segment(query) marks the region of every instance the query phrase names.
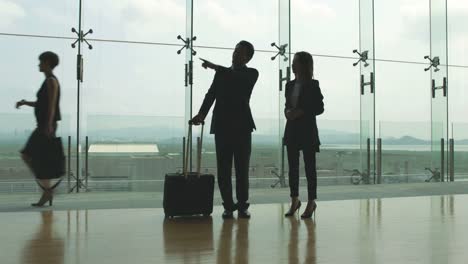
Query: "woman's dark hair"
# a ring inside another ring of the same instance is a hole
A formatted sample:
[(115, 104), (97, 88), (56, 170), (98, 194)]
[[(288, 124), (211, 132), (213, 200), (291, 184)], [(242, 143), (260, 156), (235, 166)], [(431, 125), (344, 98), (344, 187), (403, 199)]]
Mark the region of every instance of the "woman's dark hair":
[(246, 49), (249, 62), (251, 60), (254, 54), (255, 50), (254, 51), (254, 47), (250, 42), (243, 40), (239, 42), (238, 45), (240, 45), (244, 47)]
[(314, 78), (314, 64), (312, 55), (310, 53), (303, 51), (299, 52), (298, 52), (294, 55), (296, 56), (296, 60), (301, 66), (302, 71), (301, 74), (309, 78)]
[(53, 70), (59, 63), (59, 59), (58, 55), (53, 52), (49, 51), (47, 51), (40, 54), (39, 59), (42, 62), (47, 62), (51, 67)]

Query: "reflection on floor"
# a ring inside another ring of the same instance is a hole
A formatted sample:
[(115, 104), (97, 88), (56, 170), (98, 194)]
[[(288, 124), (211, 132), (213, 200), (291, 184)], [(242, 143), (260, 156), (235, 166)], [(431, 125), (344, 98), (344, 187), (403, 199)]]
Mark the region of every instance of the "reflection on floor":
[(56, 211), (1, 213), (2, 238), (0, 242), (2, 264), (17, 263), (53, 264), (72, 263), (254, 263), (356, 263), (364, 264), (387, 263), (465, 263), (468, 258), (468, 213), (466, 209), (468, 195), (421, 197), (319, 202), (316, 219), (302, 220), (297, 217), (283, 218), (287, 204), (273, 204), (255, 205), (251, 206), (252, 220), (237, 219), (223, 221), (220, 216), (222, 208), (216, 207), (211, 218), (185, 218), (165, 220), (162, 209), (135, 209)]
[[(402, 197), (425, 196), (456, 194), (468, 194), (468, 182), (442, 182), (440, 183), (392, 184), (381, 184), (342, 186), (318, 186), (318, 196), (321, 201), (381, 198)], [(54, 210), (70, 210), (103, 209), (146, 208), (162, 208), (163, 192), (94, 192), (66, 193), (63, 191), (54, 196)], [(14, 212), (37, 211), (42, 209), (32, 208), (30, 204), (36, 202), (40, 196), (40, 193), (24, 193), (12, 192), (12, 193), (0, 193), (0, 212)], [(289, 188), (263, 189), (251, 188), (249, 192), (250, 203), (257, 204), (286, 203), (289, 201)], [(214, 205), (221, 205), (222, 201), (218, 190), (214, 191)], [(304, 199), (306, 196), (306, 187), (301, 185), (300, 192)]]

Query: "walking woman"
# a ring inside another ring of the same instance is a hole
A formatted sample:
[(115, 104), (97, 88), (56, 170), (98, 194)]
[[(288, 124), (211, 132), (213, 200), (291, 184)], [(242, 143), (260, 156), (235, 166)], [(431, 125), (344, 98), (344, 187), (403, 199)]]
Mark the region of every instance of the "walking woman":
[(61, 116), (59, 104), (60, 100), (60, 86), (58, 81), (53, 72), (54, 68), (59, 64), (59, 57), (53, 52), (48, 51), (43, 53), (39, 56), (39, 71), (45, 75), (45, 79), (41, 87), (37, 93), (37, 101), (28, 101), (22, 100), (16, 103), (16, 109), (24, 105), (33, 107), (37, 124), (37, 128), (32, 133), (27, 142), (25, 147), (21, 152), (22, 159), (34, 174), (40, 187), (43, 189), (43, 194), (37, 203), (31, 204), (33, 206), (43, 206), (48, 202), (52, 206), (53, 194), (52, 190), (56, 186), (51, 186), (51, 179), (62, 176), (50, 172), (55, 170), (52, 167), (60, 168), (61, 164), (52, 164), (55, 166), (51, 166), (50, 162), (45, 162), (51, 160), (51, 146), (55, 141), (55, 134), (57, 127), (57, 121), (61, 120)]
[(286, 99), (285, 110), (285, 114), (287, 121), (284, 136), (284, 143), (287, 147), (287, 151), (289, 167), (289, 181), (291, 201), (291, 206), (285, 216), (292, 216), (301, 206), (301, 202), (299, 199), (299, 165), (300, 151), (302, 150), (307, 181), (308, 197), (308, 204), (300, 218), (311, 218), (316, 209), (317, 187), (316, 154), (319, 150), (320, 143), (316, 117), (324, 112), (323, 96), (322, 96), (318, 81), (314, 79), (314, 66), (312, 56), (306, 52), (298, 52), (294, 57), (292, 67), (296, 79), (287, 83), (285, 93)]

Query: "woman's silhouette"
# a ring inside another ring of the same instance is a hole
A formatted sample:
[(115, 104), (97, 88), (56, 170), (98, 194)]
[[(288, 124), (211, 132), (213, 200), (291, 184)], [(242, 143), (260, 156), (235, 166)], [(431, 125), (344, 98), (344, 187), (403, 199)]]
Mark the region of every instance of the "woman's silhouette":
[(292, 67), (296, 79), (287, 83), (285, 94), (286, 98), (285, 113), (287, 120), (284, 136), (284, 142), (287, 148), (289, 168), (289, 177), (290, 195), (292, 200), (290, 209), (285, 216), (291, 216), (300, 208), (301, 204), (299, 197), (299, 159), (301, 149), (304, 157), (305, 169), (307, 181), (308, 193), (308, 204), (301, 218), (310, 218), (315, 211), (317, 206), (315, 202), (317, 195), (316, 152), (319, 152), (320, 143), (316, 120), (316, 116), (324, 112), (323, 96), (322, 96), (318, 81), (314, 79), (314, 68), (312, 56), (306, 52), (299, 52), (294, 57)]
[(16, 109), (24, 105), (33, 107), (37, 124), (37, 128), (33, 132), (27, 142), (25, 147), (21, 152), (22, 159), (33, 172), (40, 186), (43, 190), (43, 194), (37, 203), (32, 204), (32, 206), (42, 206), (48, 202), (52, 205), (53, 194), (50, 179), (57, 178), (56, 175), (43, 175), (46, 173), (39, 173), (37, 160), (48, 154), (44, 154), (44, 149), (54, 141), (50, 140), (55, 137), (55, 133), (57, 128), (57, 122), (61, 120), (61, 116), (59, 104), (60, 100), (60, 86), (58, 81), (53, 72), (54, 68), (59, 64), (59, 57), (53, 52), (48, 51), (43, 53), (39, 57), (39, 71), (45, 74), (45, 79), (41, 87), (37, 93), (37, 101), (30, 101), (22, 100), (16, 103)]

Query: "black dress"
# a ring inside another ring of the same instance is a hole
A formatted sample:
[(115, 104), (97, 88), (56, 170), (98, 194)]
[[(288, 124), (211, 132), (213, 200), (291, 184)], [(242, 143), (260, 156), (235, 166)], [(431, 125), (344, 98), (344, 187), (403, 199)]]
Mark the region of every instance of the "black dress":
[[(48, 113), (49, 97), (47, 85), (47, 80), (50, 78), (54, 78), (58, 82), (57, 78), (53, 75), (45, 79), (37, 94), (37, 99), (34, 111), (37, 124), (36, 129), (32, 133), (22, 151), (20, 152), (32, 159), (34, 173), (37, 179), (47, 179), (56, 178), (56, 175), (47, 175), (38, 172), (43, 170), (37, 167), (41, 165), (36, 161), (43, 158), (46, 152), (45, 151), (53, 141), (49, 138), (43, 132), (47, 125)], [(53, 128), (54, 129), (53, 134), (55, 138), (55, 132), (57, 128), (57, 121), (61, 120), (61, 116), (59, 104), (60, 98), (60, 85), (59, 85), (54, 119)]]

